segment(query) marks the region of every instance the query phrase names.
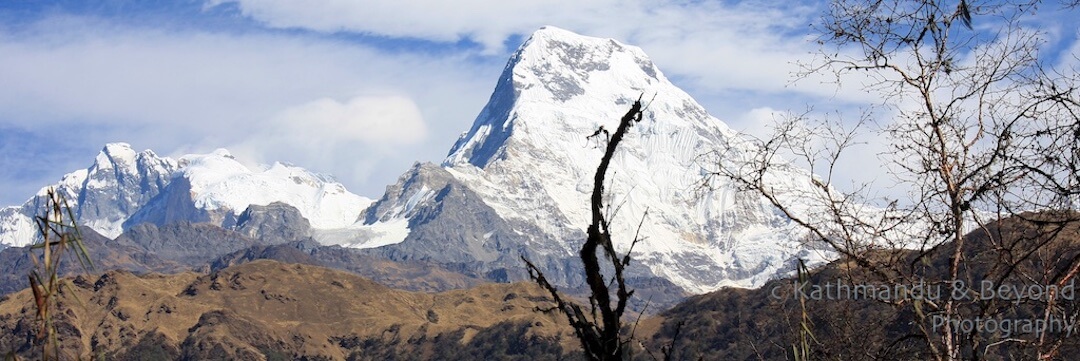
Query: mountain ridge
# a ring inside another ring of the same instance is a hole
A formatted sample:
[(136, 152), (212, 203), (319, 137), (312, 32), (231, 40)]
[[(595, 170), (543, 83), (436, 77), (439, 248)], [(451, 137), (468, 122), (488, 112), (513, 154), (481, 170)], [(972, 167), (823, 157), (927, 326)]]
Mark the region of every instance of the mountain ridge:
[[(352, 274), (315, 266), (259, 260), (203, 274), (190, 273), (137, 275), (124, 271), (111, 271), (98, 276), (80, 276), (71, 281), (72, 286), (61, 295), (55, 318), (62, 359), (103, 358), (121, 360), (169, 359), (180, 360), (232, 359), (253, 360), (278, 359), (433, 359), (525, 359), (530, 354), (544, 354), (550, 359), (573, 352), (576, 340), (557, 314), (540, 313), (534, 309), (551, 301), (540, 288), (528, 283), (479, 285), (465, 290), (431, 293), (396, 290)], [(25, 289), (0, 300), (0, 350), (12, 351), (27, 359), (39, 358), (41, 349), (29, 343), (36, 328), (23, 320), (33, 320), (32, 293)]]
[[(617, 250), (626, 251), (638, 230), (645, 240), (635, 247), (629, 276), (648, 284), (681, 289), (668, 294), (701, 293), (727, 286), (753, 287), (792, 270), (798, 258), (818, 265), (830, 256), (802, 244), (803, 230), (758, 195), (725, 183), (706, 190), (699, 187), (707, 169), (699, 155), (724, 146), (734, 150), (734, 157), (746, 157), (757, 149), (668, 80), (641, 49), (610, 39), (588, 37), (550, 26), (536, 31), (510, 58), (486, 106), (440, 164), (416, 163), (376, 201), (352, 194), (339, 183), (297, 167), (277, 163), (260, 171), (246, 168), (224, 149), (172, 159), (159, 157), (149, 150), (138, 154), (125, 143), (108, 143), (89, 168), (68, 174), (56, 187), (71, 200), (81, 222), (111, 238), (141, 223), (206, 222), (230, 229), (248, 207), (283, 202), (297, 208), (312, 229), (302, 231), (278, 229), (283, 234), (307, 234), (322, 244), (360, 249), (363, 253), (397, 261), (416, 260), (438, 263), (455, 272), (501, 282), (527, 279), (520, 257), (532, 258), (556, 284), (574, 289), (583, 283), (576, 255), (589, 222), (588, 195), (604, 141), (602, 127), (612, 128), (628, 106), (639, 98), (646, 102), (644, 119), (631, 130), (613, 159), (606, 200)], [(0, 244), (19, 245), (28, 243), (33, 232), (32, 218), (41, 203), (38, 196), (20, 207), (0, 208)], [(776, 185), (791, 188), (813, 188), (810, 172), (783, 166), (780, 171), (765, 175)]]
[(239, 215), (252, 205), (263, 206), (276, 202), (285, 202), (296, 207), (315, 228), (334, 228), (349, 225), (372, 200), (348, 192), (343, 185), (329, 178), (298, 167), (275, 163), (263, 170), (252, 170), (240, 163), (222, 148), (207, 154), (189, 154), (176, 159), (158, 156), (151, 150), (136, 152), (128, 143), (107, 143), (88, 168), (66, 174), (58, 183), (45, 187), (21, 206), (11, 206), (0, 209), (0, 245), (21, 246), (31, 243), (37, 233), (32, 220), (44, 208), (45, 190), (51, 187), (66, 198), (79, 222), (109, 238), (115, 238), (125, 230), (143, 223), (163, 225), (179, 221), (209, 222), (226, 227), (233, 225)]

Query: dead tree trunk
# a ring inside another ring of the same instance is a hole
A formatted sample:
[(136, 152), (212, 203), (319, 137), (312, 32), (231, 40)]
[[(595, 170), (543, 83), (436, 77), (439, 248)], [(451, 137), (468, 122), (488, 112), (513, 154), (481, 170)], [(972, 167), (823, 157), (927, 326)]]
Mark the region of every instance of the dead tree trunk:
[[(581, 343), (586, 357), (591, 360), (624, 360), (629, 339), (620, 336), (622, 325), (621, 318), (633, 291), (627, 288), (623, 273), (630, 260), (630, 251), (621, 257), (615, 252), (609, 227), (609, 221), (603, 213), (604, 180), (612, 158), (620, 142), (633, 124), (641, 121), (643, 112), (642, 101), (638, 99), (621, 119), (618, 127), (608, 140), (603, 157), (594, 177), (594, 185), (591, 196), (591, 223), (587, 230), (587, 238), (579, 254), (584, 266), (586, 281), (590, 290), (591, 311), (587, 314), (580, 305), (563, 297), (553, 285), (549, 283), (540, 269), (523, 257), (531, 278), (551, 294), (556, 304), (555, 308), (565, 314)], [(609, 262), (614, 274), (610, 280), (602, 273), (601, 262)], [(601, 128), (593, 136), (608, 133)], [(597, 255), (598, 249), (603, 251), (603, 260)], [(638, 240), (634, 239), (630, 249)], [(613, 295), (615, 299), (612, 306)]]

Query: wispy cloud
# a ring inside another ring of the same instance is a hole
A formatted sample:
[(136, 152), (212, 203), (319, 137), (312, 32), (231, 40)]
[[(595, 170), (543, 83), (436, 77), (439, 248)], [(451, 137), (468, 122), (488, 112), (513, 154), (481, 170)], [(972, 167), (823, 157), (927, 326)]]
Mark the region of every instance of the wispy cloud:
[[(0, 127), (38, 136), (59, 130), (96, 129), (68, 139), (75, 146), (65, 155), (79, 158), (85, 167), (104, 142), (128, 141), (138, 148), (150, 148), (162, 153), (206, 152), (219, 147), (263, 144), (247, 153), (254, 161), (284, 160), (307, 166), (316, 171), (335, 174), (351, 188), (362, 193), (376, 195), (414, 160), (440, 160), (459, 131), (467, 128), (488, 94), (500, 68), (458, 56), (431, 57), (382, 51), (360, 44), (295, 34), (168, 31), (121, 25), (93, 17), (51, 16), (15, 34), (0, 32), (0, 80)], [(62, 173), (75, 169), (67, 162), (41, 174), (40, 179), (0, 182), (10, 185), (1, 196), (7, 205), (19, 203), (43, 185), (56, 180)], [(30, 161), (54, 159), (56, 155), (34, 152), (8, 156)], [(10, 138), (3, 151), (16, 152), (29, 137)], [(269, 144), (267, 134), (279, 132), (281, 144)], [(439, 139), (421, 143), (429, 134), (445, 134)], [(346, 152), (335, 164), (327, 154)]]
[[(235, 143), (227, 146), (235, 154), (249, 163), (268, 164), (277, 161), (289, 161), (313, 169), (330, 169), (338, 177), (343, 177), (353, 182), (366, 179), (377, 169), (390, 174), (402, 171), (401, 167), (407, 163), (395, 163), (379, 167), (378, 160), (393, 156), (401, 150), (415, 149), (418, 144), (428, 138), (428, 128), (417, 105), (409, 98), (398, 96), (359, 96), (344, 102), (326, 98), (288, 108), (276, 115)], [(435, 142), (441, 146), (446, 142)], [(378, 194), (367, 194), (374, 198)], [(396, 159), (407, 162), (411, 160)]]
[(317, 100), (286, 109), (263, 129), (273, 129), (277, 132), (303, 138), (320, 139), (337, 138), (343, 140), (353, 140), (392, 146), (414, 144), (426, 138), (427, 130), (418, 107), (411, 99), (398, 96), (359, 96), (344, 103), (327, 98)]
[(355, 32), (395, 38), (413, 38), (444, 42), (468, 40), (481, 44), (489, 53), (505, 53), (506, 40), (516, 35), (526, 35), (542, 25), (554, 25), (592, 36), (610, 37), (641, 46), (661, 63), (663, 69), (695, 78), (696, 84), (707, 87), (782, 90), (790, 82), (791, 62), (808, 57), (811, 49), (803, 39), (819, 8), (799, 2), (761, 2), (689, 1), (661, 2), (641, 0), (627, 1), (604, 0), (600, 1), (500, 1), (478, 0), (446, 2), (433, 0), (381, 1), (326, 0), (320, 1), (280, 0), (212, 0), (210, 6), (235, 5), (241, 13), (271, 27), (307, 29), (324, 32)]
[(808, 103), (826, 101), (843, 105), (868, 102), (874, 100), (851, 79), (841, 88), (833, 77), (811, 76), (796, 82), (795, 74), (801, 71), (799, 64), (813, 62), (816, 48), (809, 34), (823, 7), (822, 2), (714, 1), (685, 1), (663, 2), (643, 0), (619, 1), (488, 1), (478, 0), (449, 2), (428, 0), (398, 1), (394, 2), (338, 0), (309, 1), (291, 0), (211, 0), (207, 7), (233, 7), (241, 14), (269, 27), (307, 30), (330, 33), (350, 32), (390, 38), (407, 38), (438, 42), (474, 42), (480, 44), (485, 54), (505, 55), (517, 43), (507, 43), (508, 39), (526, 36), (540, 26), (554, 25), (587, 35), (612, 38), (642, 47), (662, 70), (693, 94), (716, 115), (727, 120), (739, 119), (750, 108), (767, 106), (798, 110)]
[[(593, 1), (558, 0), (550, 1), (501, 1), (479, 0), (450, 1), (428, 0), (384, 1), (360, 1), (340, 0), (306, 1), (212, 0), (207, 4), (214, 6), (234, 2), (243, 14), (262, 22), (271, 27), (284, 28), (302, 28), (325, 32), (337, 32), (341, 31), (367, 33), (391, 37), (405, 37), (447, 42), (469, 40), (482, 44), (491, 53), (502, 52), (505, 40), (512, 34), (526, 34), (542, 25), (554, 23), (569, 27), (576, 27), (583, 24), (618, 23), (614, 20), (631, 22), (641, 19), (644, 12), (644, 3), (607, 0)], [(599, 22), (593, 19), (610, 19)]]

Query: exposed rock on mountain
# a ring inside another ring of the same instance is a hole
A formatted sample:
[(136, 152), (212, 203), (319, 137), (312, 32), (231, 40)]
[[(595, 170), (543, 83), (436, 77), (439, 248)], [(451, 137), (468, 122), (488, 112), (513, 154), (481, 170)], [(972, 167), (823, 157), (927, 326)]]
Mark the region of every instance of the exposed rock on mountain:
[[(415, 260), (392, 261), (356, 250), (337, 246), (324, 246), (305, 236), (304, 220), (293, 207), (279, 203), (265, 207), (253, 206), (242, 214), (236, 232), (206, 223), (179, 222), (162, 226), (146, 223), (133, 227), (112, 241), (87, 227), (82, 230), (85, 244), (96, 271), (123, 270), (139, 273), (155, 272), (170, 273), (189, 271), (208, 272), (261, 259), (269, 259), (283, 262), (325, 266), (353, 272), (399, 289), (433, 292), (469, 287), (484, 283), (480, 279), (453, 272), (434, 262)], [(0, 249), (0, 295), (11, 293), (27, 287), (27, 275), (33, 267), (28, 246)], [(74, 275), (84, 272), (76, 261), (66, 260), (62, 263), (61, 274)], [(240, 232), (255, 233), (259, 238), (249, 237)]]
[[(152, 199), (158, 196), (169, 184), (178, 166), (175, 160), (160, 157), (151, 151), (136, 152), (126, 143), (112, 143), (106, 145), (97, 156), (90, 167), (67, 174), (53, 187), (68, 200), (76, 217), (84, 224), (110, 239), (122, 233), (122, 224)], [(30, 243), (37, 234), (31, 217), (40, 213), (45, 203), (45, 188), (20, 207), (6, 207), (0, 211), (0, 243), (10, 246), (22, 246)]]
[(262, 245), (256, 246), (225, 255), (212, 262), (210, 266), (213, 271), (261, 259), (273, 260), (288, 263), (298, 263), (321, 266), (350, 271), (379, 283), (396, 289), (429, 292), (437, 292), (476, 286), (487, 281), (451, 271), (436, 263), (428, 261), (411, 260), (391, 261), (383, 257), (366, 254), (353, 249), (336, 246), (323, 246), (312, 240), (306, 240), (273, 245)]
[(237, 219), (236, 224), (233, 228), (240, 233), (255, 239), (259, 239), (268, 244), (279, 244), (308, 238), (313, 233), (310, 224), (296, 208), (282, 202), (275, 202), (265, 206), (255, 205), (249, 206)]

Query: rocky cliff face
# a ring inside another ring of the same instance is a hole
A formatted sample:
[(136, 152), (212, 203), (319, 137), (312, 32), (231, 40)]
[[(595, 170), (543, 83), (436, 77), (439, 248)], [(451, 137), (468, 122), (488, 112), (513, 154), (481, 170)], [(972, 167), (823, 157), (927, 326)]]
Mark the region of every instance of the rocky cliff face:
[(275, 202), (265, 206), (255, 205), (250, 206), (238, 216), (234, 229), (240, 233), (252, 238), (261, 240), (267, 244), (278, 244), (305, 239), (311, 236), (312, 230), (309, 222), (296, 208), (282, 202)]
[[(143, 206), (156, 197), (168, 186), (178, 166), (175, 160), (160, 157), (150, 150), (136, 152), (127, 143), (113, 143), (105, 145), (90, 167), (67, 174), (53, 187), (69, 201), (75, 215), (81, 222), (107, 237), (112, 238), (117, 236), (123, 231), (123, 224)], [(40, 214), (45, 205), (46, 195), (44, 188), (21, 206), (3, 208), (0, 212), (0, 243), (18, 246), (29, 244), (36, 235), (36, 230), (31, 217)]]
[(470, 187), (445, 169), (430, 163), (418, 163), (394, 185), (390, 187), (386, 195), (365, 212), (363, 219), (368, 224), (406, 220), (409, 232), (406, 237), (397, 243), (368, 249), (370, 253), (384, 256), (393, 260), (421, 259), (454, 266), (459, 271), (502, 282), (524, 279), (527, 275), (521, 264), (520, 255), (539, 256), (553, 271), (551, 276), (565, 284), (582, 282), (581, 277), (564, 257), (544, 257), (548, 252), (541, 248), (556, 243), (553, 239), (539, 240), (549, 236), (532, 223), (504, 218)]

